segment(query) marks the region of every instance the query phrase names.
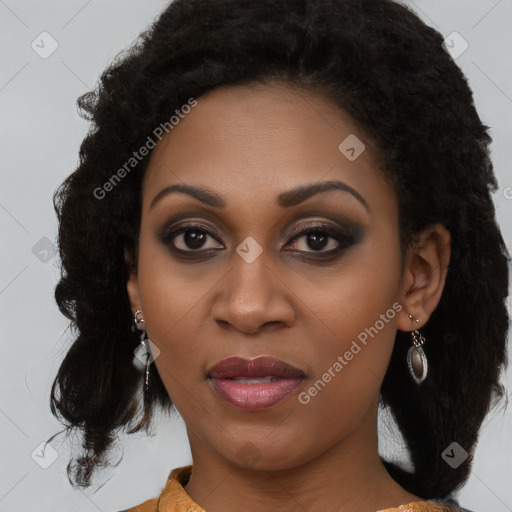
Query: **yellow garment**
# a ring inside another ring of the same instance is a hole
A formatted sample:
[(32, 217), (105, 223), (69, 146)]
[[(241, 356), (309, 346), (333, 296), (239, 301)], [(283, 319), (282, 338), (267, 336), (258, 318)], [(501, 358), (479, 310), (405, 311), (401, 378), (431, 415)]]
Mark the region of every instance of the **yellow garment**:
[[(123, 512), (207, 512), (194, 502), (186, 492), (183, 487), (188, 481), (193, 467), (190, 465), (174, 469), (171, 473), (169, 478), (159, 498), (151, 499), (139, 505)], [(399, 506), (398, 508), (390, 508), (376, 512), (452, 512), (462, 509), (454, 508), (447, 504), (443, 504), (432, 501), (422, 501)]]

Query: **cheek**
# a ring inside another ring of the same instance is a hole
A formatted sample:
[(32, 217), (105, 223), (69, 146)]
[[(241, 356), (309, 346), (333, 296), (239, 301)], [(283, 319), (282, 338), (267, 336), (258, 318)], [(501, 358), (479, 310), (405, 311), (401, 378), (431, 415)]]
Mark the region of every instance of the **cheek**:
[[(147, 326), (147, 330), (155, 343), (168, 346), (176, 344), (174, 340), (187, 338), (186, 332), (192, 325), (201, 326), (205, 320), (199, 318), (199, 312), (204, 306), (204, 302), (208, 297), (209, 292), (222, 277), (222, 270), (208, 271), (207, 265), (187, 265), (176, 261), (163, 245), (151, 238), (147, 227), (141, 239), (141, 250), (139, 256), (139, 269), (138, 278), (142, 307)], [(188, 336), (194, 335), (194, 331), (190, 331)]]
[(315, 340), (316, 347), (309, 347), (313, 368), (311, 375), (296, 397), (296, 419), (300, 422), (302, 431), (317, 432), (322, 424), (322, 435), (309, 448), (314, 451), (321, 446), (326, 448), (337, 440), (342, 435), (346, 435), (360, 424), (372, 405), (376, 403), (393, 348), (396, 329), (395, 320), (397, 311), (401, 307), (397, 302), (393, 303), (384, 295), (376, 294), (372, 299), (356, 306), (350, 301), (340, 300), (340, 306), (345, 306), (349, 314), (331, 314), (329, 331), (324, 329), (325, 336), (317, 336)]
[(347, 314), (332, 315), (329, 319), (329, 329), (323, 329), (321, 334), (318, 330), (313, 344), (307, 347), (309, 353), (314, 355), (311, 365), (312, 371), (302, 404), (312, 400), (318, 395), (322, 395), (323, 399), (328, 401), (333, 400), (345, 406), (350, 402), (358, 402), (361, 397), (365, 402), (378, 391), (386, 371), (393, 347), (396, 333), (396, 314), (401, 308), (400, 303), (384, 300), (356, 308), (346, 306)]
[(200, 347), (196, 342), (198, 326), (204, 325), (204, 318), (198, 317), (202, 299), (214, 283), (213, 279), (195, 280), (193, 286), (165, 252), (158, 248), (151, 250), (149, 243), (139, 254), (139, 270), (138, 277), (142, 308), (148, 336), (161, 352), (155, 363), (159, 373), (170, 395), (179, 393), (180, 383), (184, 383), (192, 378), (197, 381), (202, 372), (200, 365), (202, 361)]
[[(302, 403), (315, 410), (314, 416), (324, 416), (332, 407), (340, 411), (356, 410), (367, 406), (378, 393), (390, 359), (396, 334), (396, 319), (403, 306), (397, 301), (400, 276), (400, 256), (399, 249), (377, 238), (372, 247), (367, 247), (336, 277), (326, 281), (316, 294), (311, 316), (309, 323), (321, 324), (306, 338), (314, 341), (306, 344), (307, 353), (314, 355), (312, 366), (312, 381), (304, 393)], [(320, 402), (329, 402), (331, 406), (323, 410)]]

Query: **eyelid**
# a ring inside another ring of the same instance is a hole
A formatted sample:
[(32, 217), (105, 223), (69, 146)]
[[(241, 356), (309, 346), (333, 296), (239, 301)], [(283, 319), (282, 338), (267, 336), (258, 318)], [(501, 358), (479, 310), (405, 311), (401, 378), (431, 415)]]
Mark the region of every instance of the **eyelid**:
[[(222, 235), (219, 232), (213, 225), (209, 224), (201, 224), (205, 219), (197, 220), (199, 219), (189, 219), (189, 216), (185, 215), (177, 215), (168, 220), (160, 231), (161, 235), (158, 236), (164, 236), (172, 231), (174, 233), (182, 228), (189, 229), (195, 228), (199, 230), (200, 229), (207, 231), (210, 236), (216, 237), (219, 243), (224, 243)], [(186, 219), (182, 225), (178, 221)]]
[(286, 230), (285, 234), (285, 238), (292, 240), (300, 235), (304, 235), (305, 232), (314, 231), (315, 229), (328, 231), (333, 234), (349, 236), (354, 235), (359, 231), (356, 226), (352, 225), (344, 226), (345, 225), (333, 224), (332, 222), (315, 219), (299, 225), (295, 224), (292, 228)]

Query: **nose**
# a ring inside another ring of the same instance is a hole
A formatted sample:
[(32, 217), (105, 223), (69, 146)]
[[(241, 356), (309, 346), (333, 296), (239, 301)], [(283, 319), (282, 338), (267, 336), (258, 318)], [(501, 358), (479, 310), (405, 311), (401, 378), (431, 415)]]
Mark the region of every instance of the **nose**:
[(223, 290), (216, 298), (212, 307), (212, 317), (221, 327), (235, 329), (245, 333), (254, 334), (258, 332), (265, 326), (291, 326), (295, 318), (295, 314), (291, 300), (294, 295), (275, 270), (271, 268), (263, 253), (253, 263), (248, 263), (235, 254), (233, 267), (222, 282)]

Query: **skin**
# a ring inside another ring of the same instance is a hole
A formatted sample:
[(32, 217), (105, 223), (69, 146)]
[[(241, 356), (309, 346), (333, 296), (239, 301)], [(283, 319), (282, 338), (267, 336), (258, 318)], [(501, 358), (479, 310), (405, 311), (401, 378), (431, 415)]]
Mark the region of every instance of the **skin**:
[[(172, 400), (185, 421), (193, 459), (193, 473), (184, 490), (207, 512), (288, 510), (373, 512), (422, 499), (405, 491), (387, 473), (377, 452), (377, 411), (379, 391), (390, 358), (397, 329), (407, 331), (423, 327), (441, 298), (450, 256), (449, 234), (442, 225), (429, 226), (408, 250), (402, 268), (400, 256), (397, 194), (383, 175), (369, 143), (358, 158), (350, 162), (337, 147), (350, 133), (365, 141), (365, 137), (349, 116), (322, 96), (275, 84), (221, 87), (199, 98), (197, 106), (155, 147), (144, 178), (138, 271), (131, 274), (127, 286), (132, 310), (142, 309), (149, 339), (162, 351), (154, 362)], [(219, 360), (236, 355), (243, 357), (273, 356), (305, 371), (306, 379), (296, 392), (278, 405), (258, 411), (237, 411), (214, 393), (205, 372)], [(316, 382), (363, 331), (377, 321), (396, 302), (403, 307), (306, 406), (298, 401), (298, 394)], [(320, 225), (341, 229), (347, 224), (358, 226), (363, 237), (329, 260), (318, 256), (344, 242), (330, 237), (320, 249), (308, 235), (288, 236), (288, 228)], [(298, 205), (287, 207), (277, 206), (277, 195), (294, 187), (338, 179), (356, 190), (366, 200), (367, 208), (347, 191), (333, 190), (316, 194)], [(166, 186), (184, 183), (212, 190), (226, 202), (226, 208), (211, 207), (184, 193), (171, 193), (150, 206), (153, 199)], [(183, 233), (164, 243), (157, 237), (168, 228), (193, 221), (212, 234), (200, 246), (186, 245)], [(260, 256), (248, 264), (235, 250), (250, 235), (264, 249)], [(173, 243), (184, 251), (219, 249), (201, 260), (179, 259), (169, 250)], [(168, 225), (172, 215), (189, 211), (187, 217)], [(239, 455), (249, 448), (256, 454), (252, 461)]]

